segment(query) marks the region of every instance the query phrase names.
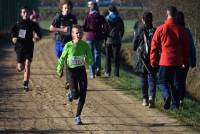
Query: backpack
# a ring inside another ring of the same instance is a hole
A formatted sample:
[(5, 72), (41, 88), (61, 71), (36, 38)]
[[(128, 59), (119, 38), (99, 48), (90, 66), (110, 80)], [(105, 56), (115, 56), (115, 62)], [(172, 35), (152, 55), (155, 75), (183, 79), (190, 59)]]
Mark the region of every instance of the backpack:
[(148, 28), (144, 28), (143, 31), (140, 36), (142, 36), (142, 40), (144, 41), (141, 41), (142, 45), (141, 43), (138, 49), (140, 52), (141, 50), (141, 54), (143, 55), (141, 55), (143, 59), (148, 60), (149, 60), (150, 54), (151, 45), (151, 41), (153, 37), (153, 35), (156, 29), (154, 27), (147, 29)]
[(153, 37), (153, 35), (156, 29), (154, 28), (153, 27), (148, 29), (144, 27), (143, 27), (139, 29), (135, 39), (136, 42), (133, 43), (137, 43), (136, 44), (134, 48), (135, 51), (137, 51), (133, 64), (133, 70), (135, 74), (139, 74), (144, 73), (149, 70), (150, 70), (151, 66), (150, 68), (150, 53), (151, 41)]

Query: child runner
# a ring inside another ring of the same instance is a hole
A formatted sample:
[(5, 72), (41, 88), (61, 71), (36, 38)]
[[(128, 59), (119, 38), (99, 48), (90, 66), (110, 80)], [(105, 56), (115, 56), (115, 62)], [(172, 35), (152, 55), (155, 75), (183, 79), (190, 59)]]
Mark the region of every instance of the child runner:
[[(65, 44), (70, 41), (72, 40), (71, 33), (72, 26), (73, 24), (77, 24), (77, 20), (75, 16), (71, 14), (71, 13), (73, 6), (72, 2), (69, 0), (63, 0), (65, 1), (61, 1), (59, 7), (61, 11), (61, 12), (56, 14), (50, 27), (50, 31), (55, 32), (55, 49), (56, 57), (59, 59), (61, 55)], [(69, 87), (67, 80), (67, 70), (66, 73), (66, 83), (65, 88), (68, 89)]]
[(15, 50), (17, 57), (17, 71), (20, 72), (24, 70), (24, 80), (23, 87), (24, 85), (24, 90), (27, 91), (29, 90), (28, 83), (29, 85), (30, 73), (30, 68), (33, 56), (34, 46), (34, 42), (41, 38), (41, 31), (38, 24), (34, 22), (29, 19), (29, 12), (27, 7), (25, 6), (21, 8), (20, 13), (21, 18), (20, 21), (15, 24), (12, 29), (11, 32), (12, 41), (15, 46)]
[[(73, 100), (74, 99), (78, 99), (80, 95), (80, 98), (78, 103), (77, 112), (75, 118), (75, 123), (78, 124), (82, 124), (80, 116), (84, 105), (86, 96), (87, 88), (87, 78), (85, 66), (85, 62), (89, 65), (91, 65), (93, 61), (92, 56), (91, 50), (89, 46), (86, 42), (82, 41), (83, 31), (81, 27), (82, 26), (76, 25), (72, 27), (72, 41), (68, 42), (65, 46), (63, 50), (63, 52), (58, 62), (57, 69), (57, 74), (61, 77), (62, 77), (64, 65), (65, 61), (66, 61), (68, 73), (69, 88), (70, 88), (68, 95), (68, 99), (71, 103)], [(79, 86), (79, 90), (78, 88)]]

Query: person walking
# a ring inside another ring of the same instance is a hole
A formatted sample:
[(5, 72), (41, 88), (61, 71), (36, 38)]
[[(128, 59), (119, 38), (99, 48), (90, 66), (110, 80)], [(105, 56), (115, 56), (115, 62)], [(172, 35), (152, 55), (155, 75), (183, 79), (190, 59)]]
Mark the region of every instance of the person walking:
[[(189, 59), (189, 66), (184, 67), (186, 68), (182, 68), (177, 72), (176, 73), (177, 76), (178, 74), (180, 79), (176, 79), (175, 81), (175, 85), (176, 87), (181, 89), (180, 96), (180, 105), (183, 105), (184, 97), (185, 99), (186, 86), (186, 82), (187, 74), (189, 70), (189, 68), (193, 68), (196, 67), (196, 49), (192, 35), (191, 31), (185, 26), (185, 21), (183, 12), (179, 11), (177, 15), (177, 20), (179, 24), (183, 27), (189, 38), (189, 54), (190, 52)], [(180, 81), (178, 84), (177, 81)]]
[[(168, 109), (170, 108), (175, 109), (179, 108), (180, 98), (180, 93), (181, 89), (174, 86), (174, 79), (180, 79), (179, 76), (175, 75), (176, 71), (178, 71), (182, 68), (184, 68), (188, 66), (189, 60), (189, 46), (188, 37), (184, 29), (177, 23), (176, 19), (177, 15), (177, 11), (176, 7), (170, 5), (167, 9), (167, 18), (165, 22), (165, 23), (158, 27), (152, 39), (151, 45), (150, 58), (150, 62), (152, 67), (159, 67), (158, 84), (161, 91), (161, 94), (164, 100), (164, 109)], [(160, 55), (159, 61), (158, 59), (158, 55)], [(172, 106), (171, 103), (171, 99), (172, 101)]]
[(12, 29), (11, 32), (12, 41), (15, 47), (15, 50), (17, 58), (17, 71), (19, 72), (24, 71), (24, 78), (23, 87), (25, 91), (28, 91), (29, 89), (29, 85), (31, 62), (32, 62), (34, 47), (34, 43), (42, 37), (41, 30), (39, 26), (36, 22), (31, 21), (29, 18), (29, 11), (28, 7), (24, 6), (20, 8), (20, 21), (15, 24)]
[(77, 25), (74, 25), (72, 29), (72, 41), (68, 42), (65, 46), (61, 56), (58, 62), (57, 69), (57, 74), (62, 78), (64, 65), (66, 62), (66, 66), (68, 70), (69, 91), (68, 96), (68, 101), (72, 102), (75, 99), (79, 99), (77, 110), (75, 118), (75, 123), (79, 125), (80, 124), (82, 124), (81, 118), (80, 116), (85, 102), (87, 90), (87, 76), (85, 66), (85, 62), (89, 65), (91, 65), (93, 61), (92, 54), (88, 44), (86, 42), (82, 41), (83, 31), (81, 26)]
[[(50, 31), (55, 33), (55, 53), (57, 58), (59, 59), (62, 53), (64, 47), (66, 43), (72, 40), (71, 33), (72, 26), (73, 24), (77, 24), (77, 20), (76, 16), (71, 13), (73, 8), (73, 3), (69, 0), (63, 0), (65, 1), (61, 1), (59, 5), (59, 9), (62, 11), (58, 13), (57, 12), (50, 27)], [(67, 69), (66, 71), (66, 77), (65, 88), (68, 89), (69, 87), (69, 85), (67, 79)]]
[(110, 5), (108, 8), (108, 10), (109, 14), (106, 16), (106, 20), (108, 23), (108, 29), (109, 33), (106, 40), (106, 46), (105, 44), (106, 53), (106, 57), (105, 72), (105, 76), (110, 76), (111, 74), (111, 61), (112, 53), (114, 58), (115, 68), (114, 75), (118, 77), (119, 77), (119, 62), (120, 54), (121, 44), (121, 40), (124, 34), (124, 23), (119, 14), (116, 7), (114, 5)]
[(154, 33), (156, 29), (154, 28), (152, 23), (153, 21), (153, 16), (151, 12), (144, 12), (142, 18), (142, 24), (136, 29), (133, 41), (133, 50), (137, 52), (137, 58), (135, 62), (135, 64), (133, 68), (135, 73), (139, 74), (141, 86), (143, 102), (142, 103), (143, 106), (148, 106), (151, 108), (155, 107), (156, 87), (156, 77), (157, 69), (152, 68), (150, 64), (150, 55), (151, 41)]
[(97, 76), (101, 76), (101, 50), (104, 39), (105, 40), (107, 32), (107, 23), (105, 19), (99, 12), (97, 3), (93, 1), (89, 1), (88, 3), (89, 11), (85, 17), (84, 19), (83, 26), (85, 34), (86, 41), (90, 46), (92, 53), (92, 54), (94, 61), (92, 65), (90, 67), (90, 78), (95, 78), (95, 74)]

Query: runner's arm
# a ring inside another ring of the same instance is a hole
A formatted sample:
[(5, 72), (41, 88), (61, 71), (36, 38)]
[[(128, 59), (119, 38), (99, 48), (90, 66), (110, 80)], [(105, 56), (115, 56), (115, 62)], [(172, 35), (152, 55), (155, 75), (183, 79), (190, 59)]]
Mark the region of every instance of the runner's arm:
[(11, 32), (11, 36), (13, 45), (14, 44), (16, 44), (18, 35), (18, 31), (17, 24), (16, 24), (12, 27)]

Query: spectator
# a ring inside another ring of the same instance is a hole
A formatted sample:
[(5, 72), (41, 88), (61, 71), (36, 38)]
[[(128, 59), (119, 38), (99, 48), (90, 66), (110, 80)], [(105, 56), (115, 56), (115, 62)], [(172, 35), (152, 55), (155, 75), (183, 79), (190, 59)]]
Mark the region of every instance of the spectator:
[(138, 74), (139, 74), (141, 85), (142, 95), (143, 101), (142, 105), (144, 106), (148, 106), (151, 108), (155, 107), (156, 86), (156, 75), (157, 71), (150, 66), (150, 54), (151, 42), (155, 29), (153, 26), (152, 21), (153, 23), (153, 16), (151, 12), (144, 12), (143, 15), (142, 20), (142, 24), (140, 24), (134, 29), (136, 30), (135, 35), (133, 41), (133, 47), (134, 51), (137, 51), (137, 58), (134, 67), (134, 72)]
[(86, 32), (85, 36), (86, 40), (89, 45), (91, 49), (94, 61), (92, 65), (90, 67), (90, 78), (95, 78), (95, 73), (97, 77), (101, 75), (101, 48), (104, 40), (106, 36), (105, 34), (107, 33), (107, 24), (105, 19), (99, 12), (97, 3), (92, 1), (89, 1), (88, 3), (89, 11), (86, 16), (85, 16), (83, 25), (84, 31), (85, 32)]
[[(180, 105), (183, 105), (183, 101), (185, 96), (186, 88), (186, 81), (187, 75), (189, 68), (189, 67), (194, 68), (196, 65), (196, 50), (193, 39), (192, 34), (189, 29), (185, 26), (185, 21), (183, 12), (178, 11), (177, 18), (178, 22), (184, 29), (188, 35), (189, 39), (189, 48), (190, 52), (189, 59), (189, 66), (184, 67), (186, 68), (181, 68), (179, 72), (176, 72), (176, 75), (180, 75), (179, 77), (180, 79), (175, 80), (175, 81), (175, 85), (178, 89), (178, 87), (181, 89), (180, 98)], [(179, 85), (177, 85), (178, 83), (176, 83), (178, 80), (179, 82), (180, 80)]]
[(124, 34), (124, 23), (120, 16), (119, 15), (117, 9), (114, 5), (110, 5), (108, 9), (109, 14), (106, 17), (106, 22), (107, 20), (109, 27), (108, 26), (109, 33), (106, 42), (106, 59), (105, 72), (105, 76), (110, 76), (111, 74), (111, 60), (112, 54), (113, 54), (115, 66), (115, 70), (114, 72), (115, 76), (119, 77), (119, 62), (120, 52), (121, 44), (121, 40)]
[[(165, 22), (165, 23), (158, 27), (153, 37), (151, 45), (150, 60), (152, 67), (158, 67), (159, 65), (159, 71), (158, 82), (161, 93), (164, 100), (164, 109), (169, 109), (171, 105), (172, 107), (171, 108), (175, 109), (179, 108), (180, 99), (180, 95), (179, 93), (181, 89), (174, 86), (174, 78), (177, 77), (176, 79), (180, 79), (179, 77), (175, 75), (176, 71), (178, 71), (182, 68), (184, 68), (188, 65), (189, 61), (187, 60), (189, 60), (188, 55), (189, 57), (189, 46), (188, 37), (185, 32), (185, 31), (176, 21), (177, 11), (176, 7), (172, 6), (171, 6), (167, 8), (167, 18)], [(160, 60), (158, 60), (158, 55), (160, 52)], [(171, 98), (172, 100), (172, 106), (171, 104)], [(171, 92), (172, 90), (172, 94), (171, 96)]]

